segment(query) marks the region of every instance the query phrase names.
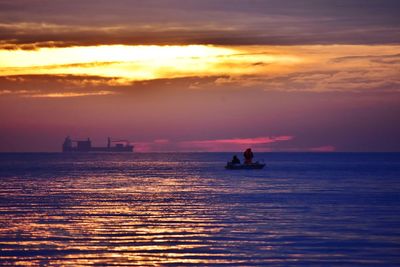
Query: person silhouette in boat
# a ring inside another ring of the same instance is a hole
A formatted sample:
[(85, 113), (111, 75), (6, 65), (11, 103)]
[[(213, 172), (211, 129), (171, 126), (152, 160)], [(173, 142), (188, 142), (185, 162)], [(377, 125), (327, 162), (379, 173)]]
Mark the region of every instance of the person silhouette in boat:
[(235, 155), (234, 155), (230, 163), (233, 164), (240, 164), (240, 162), (239, 158)]
[(248, 148), (243, 154), (245, 161), (244, 163), (247, 164), (251, 164), (253, 163), (252, 160), (254, 156), (253, 151), (252, 153), (251, 148)]

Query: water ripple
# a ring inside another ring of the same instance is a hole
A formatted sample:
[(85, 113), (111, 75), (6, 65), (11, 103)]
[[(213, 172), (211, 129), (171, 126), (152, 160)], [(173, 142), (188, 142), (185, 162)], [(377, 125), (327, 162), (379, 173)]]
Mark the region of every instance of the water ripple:
[(325, 266), (400, 265), (400, 171), (400, 155), (373, 154), (368, 156), (347, 154), (318, 155), (300, 154), (265, 154), (268, 164), (267, 169), (259, 171), (226, 171), (222, 167), (229, 154), (85, 154), (81, 155), (45, 154), (0, 154), (0, 265), (40, 266), (44, 265), (67, 266), (85, 266), (89, 265), (112, 266), (275, 266)]

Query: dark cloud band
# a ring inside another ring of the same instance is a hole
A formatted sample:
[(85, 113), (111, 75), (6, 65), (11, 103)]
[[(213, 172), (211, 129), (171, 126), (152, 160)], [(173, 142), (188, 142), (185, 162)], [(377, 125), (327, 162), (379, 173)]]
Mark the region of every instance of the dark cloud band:
[(1, 1), (0, 6), (0, 25), (1, 47), (9, 49), (33, 49), (45, 46), (62, 46), (108, 44), (207, 44), (230, 45), (253, 45), (257, 44), (270, 45), (329, 44), (400, 44), (400, 20), (398, 14), (400, 2), (396, 1), (266, 1), (119, 1), (37, 1), (19, 0), (21, 1)]

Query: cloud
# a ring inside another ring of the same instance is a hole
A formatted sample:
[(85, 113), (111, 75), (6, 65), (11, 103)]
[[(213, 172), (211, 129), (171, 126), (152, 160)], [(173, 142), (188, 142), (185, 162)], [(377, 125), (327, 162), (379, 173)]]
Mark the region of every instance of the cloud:
[[(207, 88), (238, 88), (271, 91), (304, 91), (321, 92), (344, 91), (359, 92), (375, 90), (386, 91), (398, 91), (400, 82), (398, 69), (400, 68), (400, 46), (332, 46), (293, 46), (289, 47), (261, 46), (250, 47), (234, 46), (227, 47), (205, 46), (111, 46), (44, 49), (36, 51), (0, 51), (0, 74), (4, 76), (19, 75), (18, 77), (32, 74), (43, 75), (47, 74), (68, 77), (77, 76), (77, 79), (68, 78), (62, 79), (71, 86), (108, 85), (106, 86), (131, 85), (134, 81), (153, 80), (170, 78), (205, 77), (214, 77), (214, 86), (207, 84)], [(203, 90), (205, 85), (194, 82), (189, 89)]]
[(389, 92), (396, 92), (400, 91), (400, 79), (396, 70), (390, 69), (379, 72), (371, 68), (366, 70), (320, 71), (296, 72), (284, 75), (279, 75), (266, 77), (260, 76), (240, 76), (220, 77), (215, 80), (216, 85), (222, 87), (242, 88), (254, 89), (261, 88), (266, 92), (276, 91), (295, 92), (346, 92), (361, 93), (370, 91)]
[(169, 151), (196, 152), (224, 152), (241, 151), (249, 147), (253, 148), (257, 151), (271, 151), (274, 149), (271, 144), (293, 140), (293, 136), (273, 136), (271, 137), (243, 138), (218, 139), (210, 140), (202, 140), (180, 141), (173, 141), (166, 139), (156, 139), (152, 141), (144, 142), (135, 142), (135, 151), (140, 152), (165, 152)]
[(69, 92), (65, 91), (61, 92), (45, 93), (39, 90), (13, 90), (15, 91), (7, 90), (0, 90), (0, 96), (5, 96), (10, 95), (22, 97), (27, 98), (67, 98), (74, 97), (95, 96), (101, 96), (112, 95), (116, 94), (116, 92), (110, 91), (98, 91), (76, 92)]
[(111, 95), (115, 94), (115, 92), (109, 91), (98, 91), (96, 92), (72, 92), (52, 93), (47, 93), (43, 94), (41, 93), (35, 94), (29, 93), (31, 94), (26, 94), (22, 95), (25, 97), (42, 98), (59, 98), (74, 97), (93, 96), (100, 96)]
[(288, 91), (328, 92), (339, 91), (346, 92), (387, 91), (396, 92), (400, 90), (399, 68), (400, 68), (399, 46), (382, 46), (378, 47), (358, 46), (300, 46), (291, 48), (290, 52), (302, 59), (299, 63), (286, 65), (286, 69), (275, 63), (270, 64), (264, 68), (260, 69), (249, 75), (226, 75), (215, 80), (216, 85), (222, 87), (243, 87), (248, 89), (255, 88), (262, 88), (266, 91)]
[(173, 94), (177, 91), (184, 92), (189, 92), (192, 84), (197, 84), (204, 90), (212, 90), (213, 82), (216, 78), (214, 77), (191, 77), (168, 79), (159, 79), (148, 81), (138, 81), (134, 82), (116, 78), (111, 78), (95, 76), (69, 75), (15, 75), (11, 76), (0, 76), (0, 97), (23, 97), (41, 95), (46, 96), (59, 95), (90, 96), (102, 95), (105, 97), (115, 97), (120, 96), (126, 98), (146, 95), (169, 94)]
[(117, 79), (92, 76), (57, 75), (18, 75), (16, 76), (0, 76), (0, 96), (6, 97), (9, 96), (14, 96), (28, 98), (56, 98), (73, 97), (96, 96), (107, 96), (120, 94), (119, 88), (125, 84)]
[(350, 56), (338, 57), (331, 60), (332, 63), (339, 63), (353, 61), (368, 61), (372, 63), (393, 64), (399, 64), (400, 62), (400, 54), (390, 54), (388, 55), (372, 55), (354, 56)]
[(30, 96), (41, 92), (37, 90), (0, 90), (0, 97), (1, 95), (5, 96), (10, 95), (27, 96)]
[(273, 143), (292, 140), (294, 138), (293, 136), (283, 135), (284, 136), (268, 137), (246, 138), (217, 139), (213, 140), (201, 140), (187, 141), (183, 141), (178, 144), (181, 150), (190, 151), (205, 151), (209, 152), (236, 151), (240, 151), (250, 147), (256, 148), (260, 151), (270, 151), (271, 149), (268, 145)]
[(140, 152), (144, 153), (149, 152), (162, 152), (175, 151), (177, 147), (174, 147), (174, 143), (167, 139), (162, 138), (164, 139), (156, 139), (152, 141), (147, 141), (149, 142), (144, 141), (134, 142), (134, 148), (136, 152)]
[(268, 69), (281, 68), (285, 66), (294, 66), (302, 63), (302, 58), (292, 54), (286, 54), (277, 52), (271, 53), (260, 51), (248, 51), (244, 48), (238, 47), (225, 47), (206, 45), (166, 46), (135, 46), (114, 45), (110, 46), (75, 47), (65, 48), (52, 48), (29, 51), (0, 50), (0, 75), (23, 75), (42, 74), (65, 75), (82, 75), (108, 77), (129, 81), (150, 80), (164, 78), (174, 78), (196, 76), (197, 77), (245, 74), (264, 72)]
[[(170, 54), (160, 58), (155, 54), (152, 46), (144, 48), (152, 50), (136, 60), (132, 55), (126, 56), (123, 50), (114, 50), (108, 47), (100, 49), (101, 55), (108, 51), (119, 52), (112, 58), (101, 57), (98, 61), (96, 54), (87, 47), (83, 51), (93, 53), (93, 57), (77, 57), (75, 61), (69, 57), (60, 63), (51, 52), (45, 60), (37, 55), (30, 59), (31, 63), (24, 61), (24, 57), (15, 57), (13, 52), (25, 54), (36, 53), (35, 51), (8, 51), (0, 69), (0, 83), (1, 97), (35, 95), (48, 96), (102, 96), (128, 95), (136, 91), (146, 91), (154, 93), (161, 90), (168, 91), (184, 90), (197, 91), (203, 90), (212, 92), (227, 91), (234, 93), (238, 91), (267, 92), (347, 92), (352, 93), (375, 92), (400, 92), (399, 60), (400, 46), (308, 46), (274, 47), (269, 46), (217, 48), (212, 47), (193, 46), (194, 51), (179, 49), (182, 47), (168, 47), (174, 51), (180, 51), (175, 58)], [(6, 75), (17, 68), (23, 75)], [(77, 52), (69, 51), (72, 55), (81, 54)], [(38, 72), (42, 74), (31, 75), (30, 72)], [(14, 65), (7, 67), (7, 61)]]
[(250, 5), (245, 1), (228, 0), (220, 1), (180, 1), (176, 0), (160, 1), (136, 1), (116, 0), (111, 2), (106, 0), (90, 1), (43, 1), (20, 0), (18, 1), (0, 1), (0, 34), (6, 42), (3, 46), (9, 49), (34, 49), (45, 46), (60, 46), (114, 44), (207, 44), (230, 45), (253, 45), (257, 44), (272, 45), (327, 44), (398, 44), (400, 40), (399, 20), (398, 15), (399, 5), (398, 1), (364, 1), (361, 6), (357, 0), (338, 1), (252, 1)]

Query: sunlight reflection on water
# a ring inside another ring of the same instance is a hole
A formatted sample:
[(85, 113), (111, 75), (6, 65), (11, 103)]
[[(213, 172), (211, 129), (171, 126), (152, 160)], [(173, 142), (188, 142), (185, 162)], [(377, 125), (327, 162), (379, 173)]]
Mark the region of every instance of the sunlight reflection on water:
[[(282, 155), (266, 154), (269, 163), (267, 169), (259, 171), (227, 171), (222, 168), (228, 154), (110, 154), (75, 155), (47, 154), (13, 155), (3, 153), (1, 157), (0, 201), (0, 264), (5, 265), (66, 265), (75, 266), (94, 265), (134, 265), (139, 266), (170, 265), (213, 265), (240, 266), (276, 264), (281, 265), (315, 265), (336, 264), (349, 265), (378, 264), (389, 265), (398, 262), (400, 219), (399, 180), (400, 160), (398, 155), (388, 156), (384, 169), (378, 165), (370, 167), (376, 155), (362, 165), (356, 155), (317, 156), (307, 159), (295, 154), (285, 156), (296, 161), (286, 162)], [(363, 180), (366, 172), (374, 174)]]

